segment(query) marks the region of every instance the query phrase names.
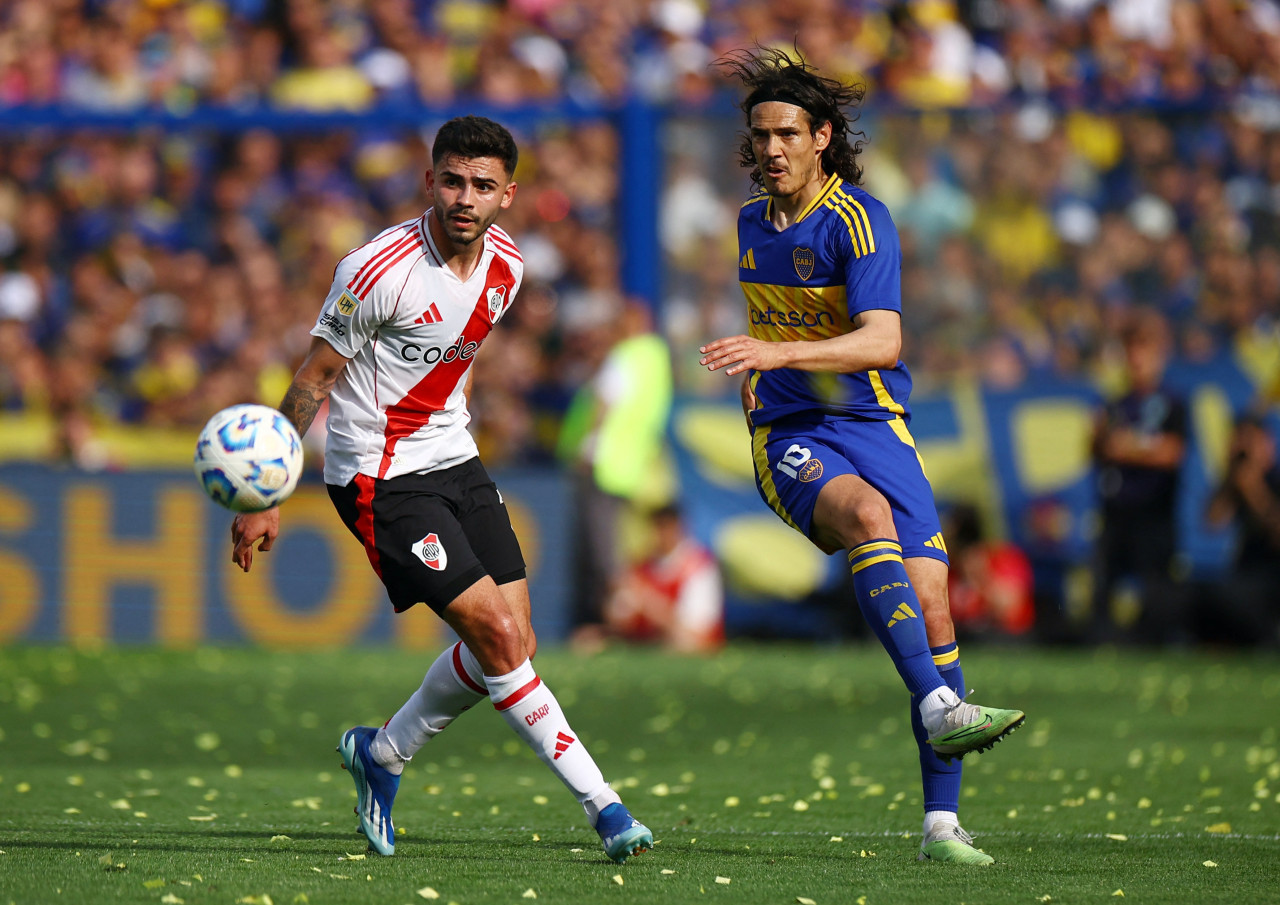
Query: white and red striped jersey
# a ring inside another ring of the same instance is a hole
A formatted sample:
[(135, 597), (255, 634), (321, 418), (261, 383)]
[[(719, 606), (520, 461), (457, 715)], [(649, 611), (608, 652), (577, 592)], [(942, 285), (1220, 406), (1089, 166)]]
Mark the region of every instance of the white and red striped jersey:
[(470, 278), (463, 282), (445, 264), (427, 226), (430, 210), (420, 218), (392, 227), (344, 257), (336, 267), (333, 283), (311, 335), (323, 338), (350, 361), (339, 377), (330, 396), (325, 467), (325, 482), (345, 486), (357, 473), (382, 478), (451, 467), (477, 455), (476, 444), (466, 428), (470, 420), (463, 389), (477, 349), (513, 301), (522, 279), (523, 261), (511, 237), (494, 225), (486, 231), (481, 259)]

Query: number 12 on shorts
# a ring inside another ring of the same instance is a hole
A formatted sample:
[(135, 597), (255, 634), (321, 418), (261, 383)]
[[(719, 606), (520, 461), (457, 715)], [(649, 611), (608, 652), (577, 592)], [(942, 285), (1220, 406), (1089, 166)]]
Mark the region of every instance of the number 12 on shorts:
[(792, 444), (786, 451), (776, 466), (779, 471), (795, 480), (799, 478), (798, 470), (811, 459), (811, 451), (807, 448), (802, 447), (798, 444)]

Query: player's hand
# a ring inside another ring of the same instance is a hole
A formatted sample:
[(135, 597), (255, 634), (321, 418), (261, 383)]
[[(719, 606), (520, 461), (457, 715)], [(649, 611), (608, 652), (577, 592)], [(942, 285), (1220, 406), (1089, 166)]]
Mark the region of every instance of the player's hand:
[(699, 362), (711, 371), (727, 368), (726, 375), (731, 376), (750, 370), (765, 371), (786, 367), (788, 363), (785, 355), (783, 343), (767, 342), (744, 335), (737, 335), (716, 340), (699, 348), (704, 357)]
[(240, 513), (235, 516), (231, 525), (233, 548), (232, 560), (246, 573), (250, 571), (253, 562), (254, 544), (261, 540), (257, 550), (265, 552), (270, 550), (279, 532), (279, 511), (277, 506), (264, 511), (253, 513)]

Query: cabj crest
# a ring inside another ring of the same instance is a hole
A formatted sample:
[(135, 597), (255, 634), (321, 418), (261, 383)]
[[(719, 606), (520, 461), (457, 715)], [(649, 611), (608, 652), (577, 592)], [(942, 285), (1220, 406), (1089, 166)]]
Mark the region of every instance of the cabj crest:
[(793, 249), (793, 261), (795, 269), (798, 275), (802, 280), (807, 281), (813, 274), (815, 263), (815, 256), (813, 250), (808, 248), (800, 248), (798, 247)]

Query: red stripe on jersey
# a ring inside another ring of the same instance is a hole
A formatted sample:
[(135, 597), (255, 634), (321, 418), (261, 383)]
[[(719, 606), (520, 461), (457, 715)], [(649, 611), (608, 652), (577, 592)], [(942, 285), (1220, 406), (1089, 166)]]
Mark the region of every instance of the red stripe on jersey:
[(519, 252), (514, 243), (506, 234), (494, 231), (497, 228), (491, 228), (489, 233), (495, 245), (499, 248), (507, 252), (517, 259), (523, 261), (522, 257)]
[(396, 256), (390, 259), (386, 259), (379, 265), (377, 270), (372, 272), (366, 277), (365, 284), (355, 292), (362, 300), (371, 288), (397, 263), (406, 257), (418, 251), (421, 247), (421, 243), (416, 234), (407, 238), (407, 242), (398, 243)]
[(516, 705), (524, 698), (538, 687), (541, 683), (540, 677), (535, 676), (532, 680), (514, 692), (506, 698), (499, 702), (494, 702), (495, 709), (499, 711), (504, 711)]
[[(492, 328), (488, 315), (488, 294), (492, 289), (503, 287), (509, 295), (514, 289), (514, 276), (508, 264), (500, 256), (493, 256), (484, 285), (469, 320), (454, 345), (459, 350), (448, 362), (442, 358), (402, 399), (386, 408), (386, 426), (384, 432), (384, 450), (378, 473), (380, 479), (389, 471), (398, 441), (412, 434), (427, 424), (432, 414), (442, 410), (467, 371), (475, 353)], [(464, 357), (461, 350), (474, 343), (476, 348)]]
[(375, 545), (374, 530), (374, 518), (372, 508), (375, 486), (374, 479), (364, 474), (357, 474), (354, 479), (357, 485), (358, 491), (356, 502), (357, 516), (355, 526), (366, 552), (368, 559), (376, 574), (381, 578), (382, 574), (380, 563), (380, 557)]
[(452, 652), (452, 661), (454, 670), (460, 681), (476, 693), (483, 695), (487, 695), (487, 689), (473, 680), (465, 668), (461, 656), (460, 649), (462, 644), (459, 642), (454, 645)]
[[(407, 232), (406, 234), (370, 256), (360, 267), (349, 283), (347, 288), (352, 289), (361, 278), (371, 268), (376, 267), (376, 263), (411, 236)], [(399, 227), (403, 229), (406, 227)]]

